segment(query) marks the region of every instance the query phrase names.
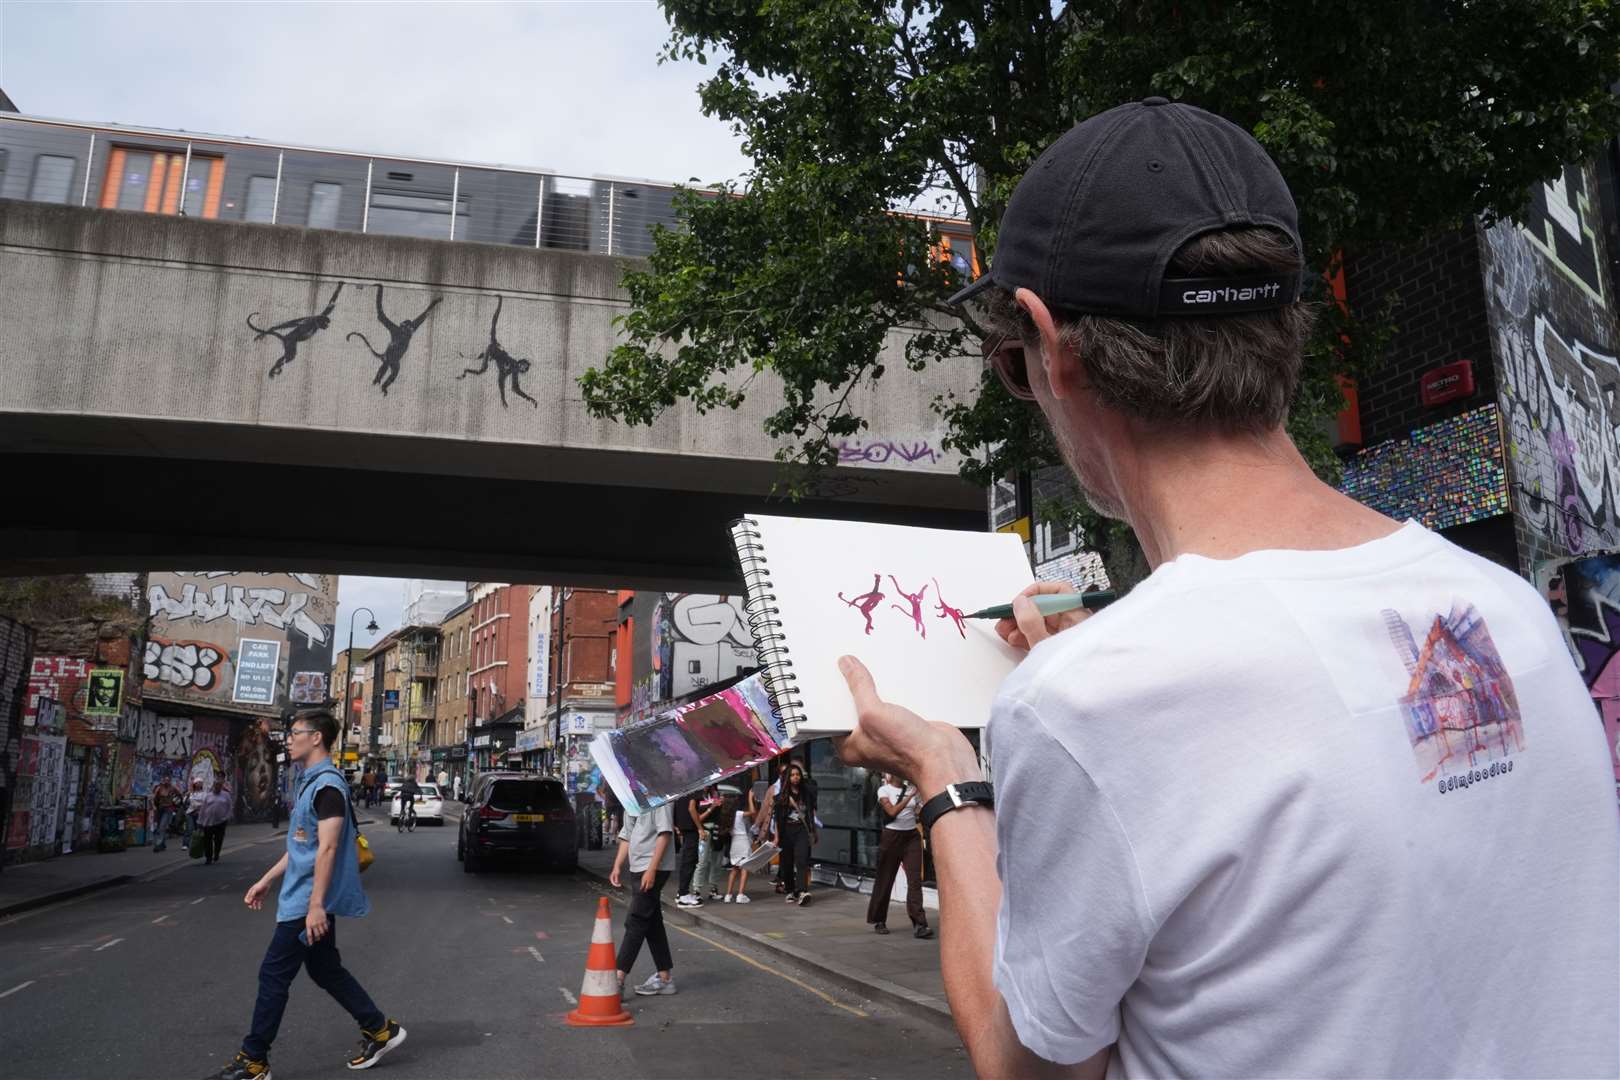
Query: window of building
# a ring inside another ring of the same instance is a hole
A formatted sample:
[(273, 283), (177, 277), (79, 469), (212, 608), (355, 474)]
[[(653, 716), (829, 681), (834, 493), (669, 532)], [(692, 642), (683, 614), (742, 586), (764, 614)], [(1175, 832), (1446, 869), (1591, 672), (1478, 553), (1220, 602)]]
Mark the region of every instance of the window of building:
[(271, 223), (274, 219), (276, 196), (276, 178), (269, 176), (250, 176), (248, 183), (243, 220), (248, 222)]
[(56, 155), (40, 155), (36, 158), (29, 198), (35, 201), (64, 204), (69, 201), (72, 180), (76, 163), (72, 157)]
[(310, 228), (336, 229), (342, 189), (342, 184), (324, 182), (312, 183), (307, 223)]

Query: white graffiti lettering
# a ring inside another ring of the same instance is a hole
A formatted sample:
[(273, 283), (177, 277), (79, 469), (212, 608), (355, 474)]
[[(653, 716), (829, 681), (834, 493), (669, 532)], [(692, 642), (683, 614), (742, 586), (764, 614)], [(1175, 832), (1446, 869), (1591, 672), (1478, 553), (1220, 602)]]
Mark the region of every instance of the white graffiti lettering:
[(191, 758), (194, 732), (193, 720), (142, 713), (137, 742), (137, 753), (141, 755), (179, 759)]
[(1541, 215), (1529, 230), (1504, 222), (1485, 232), (1488, 292), (1500, 377), (1499, 396), (1512, 468), (1515, 507), (1533, 539), (1527, 562), (1620, 544), (1620, 405), (1615, 396), (1620, 383), (1620, 360), (1583, 342), (1574, 330), (1555, 325), (1553, 295), (1568, 286), (1545, 268), (1567, 269), (1547, 243), (1564, 229), (1556, 219), (1564, 188), (1552, 184), (1538, 205)]
[(217, 668), (224, 656), (218, 649), (206, 643), (170, 643), (152, 639), (147, 642), (143, 665), (144, 678), (150, 681), (166, 683), (175, 687), (208, 691), (214, 689), (218, 682)]
[[(210, 579), (237, 576), (245, 572), (240, 570), (227, 570), (223, 571), (190, 572), (180, 571), (174, 572), (174, 576), (181, 577), (191, 576)], [(284, 575), (289, 577), (311, 589), (321, 591), (324, 587), (321, 575), (297, 573), (288, 573)], [(276, 572), (266, 571), (252, 571), (261, 576), (269, 576)]]
[(205, 623), (228, 617), (240, 625), (251, 626), (262, 624), (278, 629), (301, 632), (311, 644), (327, 644), (330, 629), (314, 621), (306, 612), (310, 597), (305, 593), (288, 594), (280, 588), (217, 585), (206, 592), (189, 583), (182, 585), (180, 597), (172, 597), (162, 584), (151, 585), (148, 592), (149, 606), (154, 616), (174, 620), (192, 619)]

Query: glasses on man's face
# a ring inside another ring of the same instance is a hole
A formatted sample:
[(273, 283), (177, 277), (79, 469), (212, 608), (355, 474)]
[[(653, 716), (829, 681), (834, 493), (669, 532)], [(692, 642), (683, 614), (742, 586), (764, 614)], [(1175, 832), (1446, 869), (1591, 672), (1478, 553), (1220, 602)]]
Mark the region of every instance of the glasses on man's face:
[(289, 736), (302, 735), (309, 735), (315, 733), (315, 729), (308, 729), (290, 728), (288, 732)]
[(1013, 334), (1004, 334), (999, 337), (987, 339), (981, 345), (983, 354), (1008, 392), (1016, 399), (1028, 402), (1036, 401), (1030, 386), (1026, 361), (1025, 349), (1020, 338)]

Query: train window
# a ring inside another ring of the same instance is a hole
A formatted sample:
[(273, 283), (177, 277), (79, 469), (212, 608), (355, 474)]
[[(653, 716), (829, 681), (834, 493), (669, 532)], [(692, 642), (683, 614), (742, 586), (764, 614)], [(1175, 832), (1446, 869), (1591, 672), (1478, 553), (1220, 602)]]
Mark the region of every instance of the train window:
[(312, 183), (307, 224), (310, 228), (336, 229), (342, 188), (341, 184), (325, 182)]
[[(426, 238), (446, 239), (450, 236), (451, 199), (446, 195), (413, 194), (378, 188), (372, 194), (368, 228), (370, 232)], [(467, 199), (457, 200), (457, 214), (466, 215)]]
[(64, 204), (69, 201), (72, 180), (76, 163), (73, 157), (54, 155), (39, 155), (36, 159), (29, 198), (36, 201)]
[(115, 207), (121, 210), (144, 210), (147, 199), (147, 191), (152, 178), (153, 155), (149, 153), (129, 151), (123, 154), (123, 170)]
[(271, 223), (274, 219), (274, 214), (276, 199), (276, 178), (269, 176), (251, 176), (248, 181), (243, 220), (248, 222)]
[(186, 216), (203, 217), (206, 203), (205, 199), (216, 163), (213, 159), (193, 155), (186, 176), (185, 190), (182, 202), (183, 210)]

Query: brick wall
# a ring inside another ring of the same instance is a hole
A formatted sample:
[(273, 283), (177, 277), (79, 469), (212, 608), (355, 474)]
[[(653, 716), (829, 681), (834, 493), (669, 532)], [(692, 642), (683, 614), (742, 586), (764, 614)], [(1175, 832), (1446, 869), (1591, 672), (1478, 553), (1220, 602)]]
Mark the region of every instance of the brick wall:
[[(1388, 301), (1397, 330), (1380, 361), (1357, 380), (1363, 437), (1366, 446), (1409, 435), (1411, 430), (1495, 400), (1496, 381), (1478, 242), (1473, 224), (1414, 245), (1351, 254), (1346, 261), (1346, 298), (1353, 312), (1366, 319), (1375, 316)], [(1473, 360), (1476, 389), (1474, 396), (1433, 409), (1424, 409), (1419, 400), (1418, 378), (1424, 371), (1462, 359)]]

